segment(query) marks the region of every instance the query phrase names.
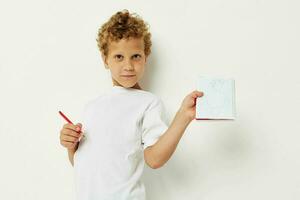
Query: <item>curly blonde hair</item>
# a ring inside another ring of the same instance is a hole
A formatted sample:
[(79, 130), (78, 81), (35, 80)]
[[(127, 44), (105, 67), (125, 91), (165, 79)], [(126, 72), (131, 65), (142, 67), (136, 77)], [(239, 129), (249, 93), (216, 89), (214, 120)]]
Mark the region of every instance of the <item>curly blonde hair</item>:
[(152, 42), (151, 41), (151, 34), (148, 29), (148, 24), (141, 18), (135, 13), (131, 13), (126, 9), (118, 12), (111, 16), (111, 18), (98, 29), (98, 35), (96, 39), (98, 48), (103, 55), (106, 56), (108, 55), (108, 47), (110, 41), (118, 41), (122, 39), (128, 39), (129, 37), (138, 38), (143, 38), (144, 42), (144, 52), (146, 56), (150, 55)]

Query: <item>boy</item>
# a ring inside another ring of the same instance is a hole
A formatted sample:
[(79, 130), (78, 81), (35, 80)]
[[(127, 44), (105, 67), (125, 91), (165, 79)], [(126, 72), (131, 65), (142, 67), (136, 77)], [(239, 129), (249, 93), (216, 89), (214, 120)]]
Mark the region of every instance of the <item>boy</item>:
[[(97, 41), (105, 67), (110, 70), (112, 79), (113, 87), (97, 98), (89, 102), (85, 107), (83, 115), (83, 128), (81, 122), (75, 125), (67, 124), (62, 127), (60, 138), (61, 144), (67, 148), (70, 162), (74, 165), (77, 199), (82, 200), (145, 200), (145, 188), (140, 179), (143, 171), (145, 161), (149, 167), (156, 169), (163, 166), (170, 158), (189, 123), (195, 118), (195, 102), (197, 97), (201, 97), (203, 93), (196, 90), (185, 97), (169, 128), (162, 119), (161, 114), (163, 106), (162, 101), (152, 93), (142, 90), (138, 82), (143, 76), (145, 64), (150, 53), (151, 41), (147, 26), (141, 18), (132, 15), (126, 9), (115, 14), (99, 29)], [(78, 138), (82, 136), (83, 132), (86, 137), (78, 143)]]

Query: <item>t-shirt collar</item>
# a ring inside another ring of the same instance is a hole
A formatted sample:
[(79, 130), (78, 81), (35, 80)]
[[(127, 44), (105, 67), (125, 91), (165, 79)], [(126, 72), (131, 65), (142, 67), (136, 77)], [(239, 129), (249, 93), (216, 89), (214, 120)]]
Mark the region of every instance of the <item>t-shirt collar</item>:
[(140, 90), (138, 89), (132, 88), (128, 88), (121, 86), (117, 85), (113, 85), (112, 88), (113, 91), (127, 91)]

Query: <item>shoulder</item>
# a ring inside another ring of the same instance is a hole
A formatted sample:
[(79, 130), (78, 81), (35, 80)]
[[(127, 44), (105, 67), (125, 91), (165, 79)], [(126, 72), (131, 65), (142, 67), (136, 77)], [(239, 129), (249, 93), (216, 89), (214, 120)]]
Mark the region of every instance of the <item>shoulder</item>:
[(157, 95), (151, 92), (143, 90), (139, 90), (141, 91), (138, 91), (141, 95), (147, 99), (147, 103), (150, 105), (148, 106), (160, 103), (162, 103), (162, 99)]
[(157, 109), (159, 110), (164, 109), (164, 105), (162, 99), (157, 95), (151, 92), (147, 91), (140, 91), (141, 94), (145, 96), (146, 100), (144, 101), (146, 105), (145, 112), (148, 112), (150, 110)]
[(152, 99), (158, 98), (159, 97), (155, 94), (151, 92), (143, 90), (138, 90), (136, 91), (147, 98)]
[(84, 110), (86, 110), (90, 108), (92, 108), (98, 105), (99, 103), (100, 102), (104, 99), (106, 95), (102, 94), (104, 95), (100, 95), (90, 99), (84, 104)]

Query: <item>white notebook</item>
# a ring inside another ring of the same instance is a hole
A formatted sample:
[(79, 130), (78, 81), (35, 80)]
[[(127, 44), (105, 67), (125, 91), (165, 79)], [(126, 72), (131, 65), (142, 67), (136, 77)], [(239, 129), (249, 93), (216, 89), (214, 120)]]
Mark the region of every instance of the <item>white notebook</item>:
[(199, 76), (197, 82), (197, 90), (203, 92), (204, 94), (203, 96), (196, 99), (196, 120), (207, 119), (236, 119), (235, 98), (235, 83), (234, 79), (228, 79), (211, 77)]

